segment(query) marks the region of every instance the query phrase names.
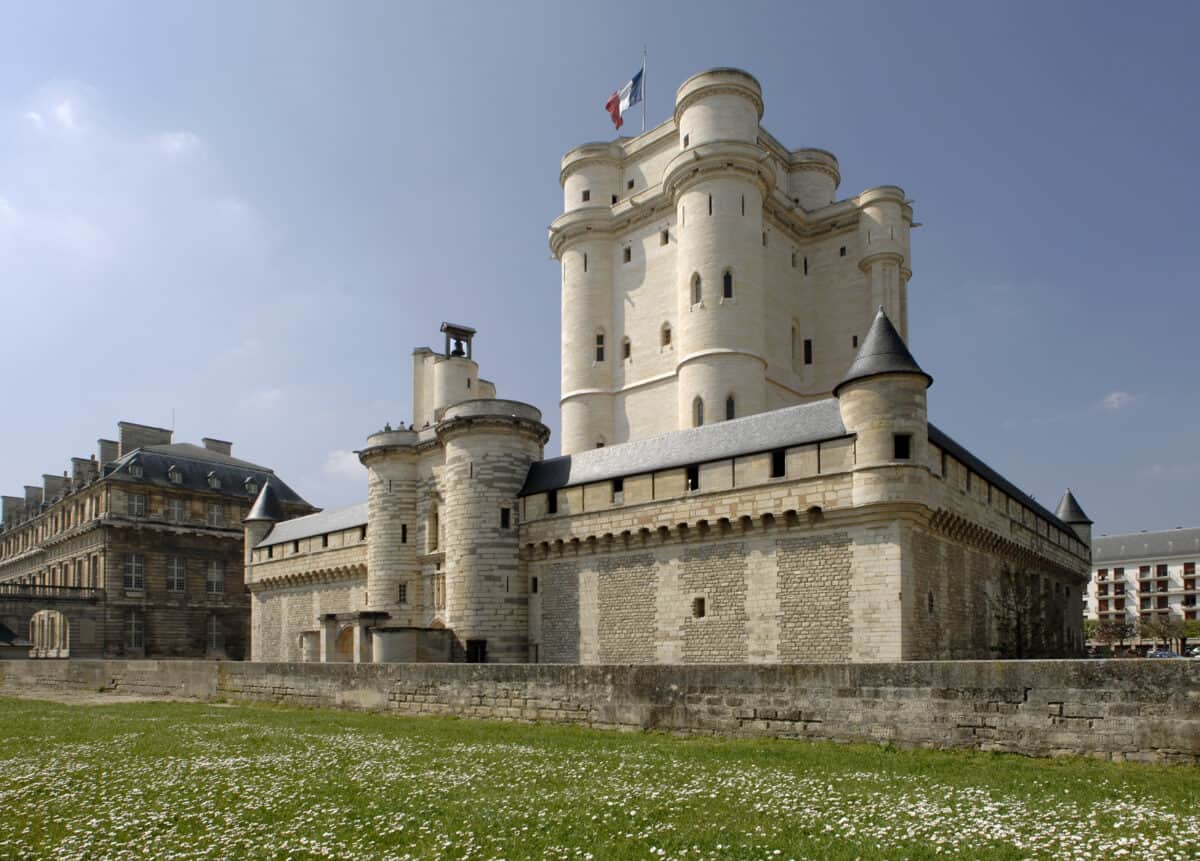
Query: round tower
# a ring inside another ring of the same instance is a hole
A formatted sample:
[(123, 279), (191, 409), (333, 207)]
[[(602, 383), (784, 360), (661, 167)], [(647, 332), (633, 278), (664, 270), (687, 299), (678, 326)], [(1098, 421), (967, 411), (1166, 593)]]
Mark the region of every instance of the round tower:
[(926, 391), (933, 379), (920, 368), (881, 306), (848, 372), (833, 390), (847, 431), (856, 435), (853, 505), (918, 498), (922, 489), (915, 485), (923, 480), (920, 472), (928, 462), (928, 427)]
[(1071, 490), (1067, 488), (1057, 507), (1056, 514), (1058, 518), (1071, 527), (1076, 534), (1080, 541), (1091, 547), (1093, 521), (1089, 518), (1078, 503)]
[[(415, 533), (417, 478), (417, 433), (409, 430), (394, 430), (389, 427), (368, 437), (366, 448), (359, 452), (360, 461), (368, 470), (367, 594), (369, 610), (386, 612), (401, 617), (411, 607), (421, 607), (421, 580), (417, 563)], [(401, 602), (401, 585), (405, 593)]]
[(792, 153), (789, 174), (791, 196), (806, 210), (810, 211), (822, 208), (834, 202), (840, 181), (839, 165), (835, 155), (824, 150), (811, 148), (797, 150)]
[(761, 89), (754, 77), (737, 69), (715, 69), (689, 78), (678, 90), (674, 115), (682, 150), (664, 169), (664, 188), (675, 203), (678, 240), (675, 277), (678, 329), (677, 404), (681, 428), (759, 412), (766, 409), (764, 247), (769, 240), (763, 222), (763, 203), (774, 184), (774, 173), (757, 142), (763, 107)]
[(519, 568), (518, 496), (531, 463), (540, 459), (550, 431), (542, 424), (540, 411), (530, 405), (506, 400), (481, 400), (462, 403), (448, 409), (436, 431), (446, 453), (441, 482), (445, 502), (440, 513), (444, 552), (446, 626), (455, 632), (455, 660), (498, 662), (523, 662), (529, 660), (528, 627), (528, 585)]
[(243, 520), (244, 538), (244, 561), (248, 566), (252, 561), (252, 552), (255, 546), (267, 536), (278, 522), (285, 520), (286, 516), (271, 482), (266, 480), (249, 512)]
[(868, 275), (870, 283), (870, 298), (872, 306), (885, 308), (891, 321), (906, 341), (908, 336), (907, 321), (907, 283), (912, 274), (909, 264), (909, 233), (911, 225), (911, 211), (906, 203), (903, 190), (895, 186), (884, 186), (865, 190), (858, 199), (861, 210), (859, 222), (859, 246), (864, 250), (858, 267)]
[(562, 453), (567, 454), (595, 447), (599, 440), (613, 440), (613, 366), (618, 359), (613, 320), (614, 259), (617, 252), (611, 228), (611, 201), (618, 192), (621, 151), (617, 144), (586, 144), (564, 155), (560, 181), (564, 190), (564, 212), (552, 229), (552, 249), (562, 264), (562, 402)]

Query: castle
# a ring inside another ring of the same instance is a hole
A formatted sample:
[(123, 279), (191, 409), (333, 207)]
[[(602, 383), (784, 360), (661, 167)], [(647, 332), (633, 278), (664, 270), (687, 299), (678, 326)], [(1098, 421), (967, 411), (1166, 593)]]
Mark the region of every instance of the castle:
[(837, 201), (838, 162), (822, 149), (787, 150), (760, 126), (764, 100), (757, 80), (738, 69), (716, 69), (689, 78), (678, 90), (673, 118), (635, 138), (577, 147), (562, 159), (563, 214), (550, 226), (550, 246), (562, 265), (562, 457), (543, 459), (549, 432), (535, 406), (499, 399), (474, 359), (474, 329), (446, 323), (443, 352), (414, 352), (412, 423), (371, 434), (359, 455), (369, 474), (366, 504), (287, 520), (269, 481), (244, 523), (253, 659), (269, 661), (458, 661), (599, 663), (869, 661), (1074, 655), (1082, 648), (1082, 607), (1089, 566), (1090, 524), (1075, 503), (1050, 513), (927, 420), (926, 390), (932, 381), (906, 347), (911, 207), (900, 187), (883, 186)]

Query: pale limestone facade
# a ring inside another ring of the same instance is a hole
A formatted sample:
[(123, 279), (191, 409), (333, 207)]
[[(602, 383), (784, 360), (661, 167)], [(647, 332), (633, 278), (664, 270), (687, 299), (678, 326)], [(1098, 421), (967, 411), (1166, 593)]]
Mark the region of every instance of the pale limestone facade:
[(722, 69), (695, 76), (681, 86), (673, 119), (635, 139), (579, 147), (564, 158), (562, 177), (567, 212), (551, 226), (551, 246), (563, 264), (563, 457), (542, 459), (548, 432), (533, 406), (498, 399), (472, 356), (473, 329), (444, 323), (445, 349), (414, 351), (413, 425), (374, 433), (360, 455), (368, 476), (367, 504), (286, 522), (261, 497), (246, 524), (254, 660), (644, 663), (779, 663), (1058, 656), (1079, 653), (1090, 540), (1084, 525), (1049, 512), (928, 422), (925, 394), (931, 381), (905, 347), (911, 210), (900, 189), (889, 186), (836, 202), (837, 160), (820, 150), (786, 151), (761, 128), (762, 90), (744, 71)]
[(565, 211), (551, 226), (551, 249), (562, 265), (562, 453), (567, 454), (696, 425), (700, 404), (707, 421), (748, 415), (829, 396), (880, 306), (907, 339), (907, 284), (911, 274), (909, 239), (914, 214), (903, 190), (895, 186), (871, 188), (854, 197), (836, 200), (840, 174), (836, 157), (819, 149), (788, 150), (760, 125), (764, 104), (758, 81), (738, 69), (715, 69), (692, 77), (679, 88), (672, 118), (636, 138), (583, 145), (565, 154), (560, 175)]

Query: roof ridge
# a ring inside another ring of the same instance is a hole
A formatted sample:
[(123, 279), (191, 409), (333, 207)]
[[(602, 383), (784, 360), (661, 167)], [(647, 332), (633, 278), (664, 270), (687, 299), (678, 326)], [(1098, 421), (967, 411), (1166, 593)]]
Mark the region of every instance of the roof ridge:
[(196, 463), (214, 463), (228, 467), (241, 466), (274, 475), (273, 469), (229, 455), (222, 455), (217, 452), (209, 452), (223, 459), (201, 458), (182, 453), (162, 451), (178, 445), (188, 445), (206, 452), (210, 451), (193, 443), (180, 442), (161, 445), (154, 445), (141, 447), (117, 459), (116, 463), (121, 463), (127, 458), (142, 452), (148, 452), (161, 455), (174, 457), (181, 460), (186, 460)]

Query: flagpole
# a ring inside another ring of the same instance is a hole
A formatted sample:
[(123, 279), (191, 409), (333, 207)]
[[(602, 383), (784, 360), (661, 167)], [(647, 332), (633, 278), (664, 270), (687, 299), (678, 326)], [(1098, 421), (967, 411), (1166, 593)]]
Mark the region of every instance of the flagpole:
[(647, 56), (646, 47), (644, 44), (643, 57), (643, 65), (641, 85), (642, 87), (642, 102), (643, 106), (642, 115), (642, 132), (645, 133), (646, 111), (646, 98), (647, 94), (646, 87), (646, 62)]

